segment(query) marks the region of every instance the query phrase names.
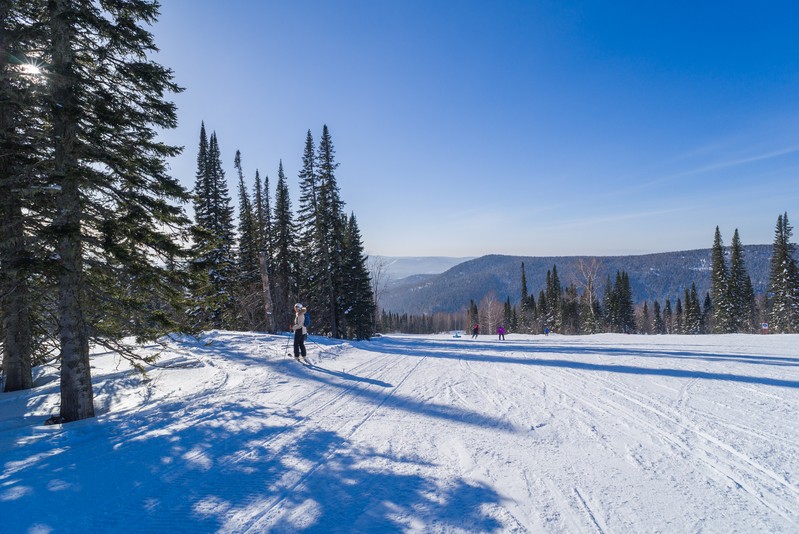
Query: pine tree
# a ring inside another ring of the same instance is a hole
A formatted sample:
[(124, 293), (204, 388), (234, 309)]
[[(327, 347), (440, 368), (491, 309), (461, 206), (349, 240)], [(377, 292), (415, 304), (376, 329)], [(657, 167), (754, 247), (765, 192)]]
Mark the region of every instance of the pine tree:
[[(261, 290), (270, 292), (272, 309), (266, 313), (273, 317), (266, 317), (266, 329), (273, 330), (277, 325), (283, 326), (284, 313), (287, 318), (293, 312), (293, 307), (289, 307), (289, 298), (282, 304), (282, 308), (276, 306), (275, 297), (278, 288), (274, 276), (275, 270), (276, 242), (277, 238), (275, 228), (271, 198), (269, 176), (266, 175), (262, 185), (256, 170), (256, 183), (258, 207), (257, 221), (259, 238), (259, 267), (262, 271), (262, 277), (267, 276), (266, 286)], [(283, 176), (285, 188), (285, 177), (283, 173), (282, 159), (279, 163), (279, 176)], [(264, 260), (262, 266), (260, 260)], [(263, 299), (267, 299), (266, 293)], [(269, 304), (265, 302), (265, 306)]]
[(262, 320), (263, 304), (262, 283), (260, 273), (259, 250), (259, 238), (256, 217), (256, 210), (244, 180), (240, 151), (237, 150), (234, 159), (234, 164), (238, 177), (239, 209), (237, 272), (236, 287), (240, 321), (240, 327), (248, 329), (255, 329)]
[(561, 332), (567, 334), (577, 334), (581, 333), (581, 327), (579, 311), (579, 295), (576, 285), (572, 282), (565, 290), (561, 299)]
[[(296, 243), (296, 235), (302, 235), (293, 221), (290, 196), (281, 160), (279, 167), (276, 188), (273, 222), (272, 241), (271, 248), (273, 255), (270, 263), (271, 267), (270, 278), (273, 282), (274, 288), (272, 292), (278, 326), (289, 325), (292, 296), (298, 296), (300, 292), (297, 281), (297, 272), (304, 262), (299, 261), (299, 252)], [(316, 324), (317, 310), (311, 307), (314, 318)]]
[(661, 335), (666, 333), (666, 329), (664, 320), (661, 311), (660, 305), (658, 301), (654, 301), (653, 306), (653, 333)]
[(636, 329), (635, 320), (635, 312), (632, 297), (632, 293), (629, 281), (629, 277), (625, 271), (617, 271), (614, 283), (611, 283), (609, 275), (606, 285), (605, 292), (605, 299), (606, 319), (610, 331), (622, 333), (634, 333)]
[(676, 333), (674, 323), (674, 319), (670, 299), (666, 299), (664, 306), (663, 313), (663, 320), (666, 334), (671, 334)]
[(731, 309), (730, 322), (732, 332), (751, 332), (751, 313), (754, 303), (753, 293), (750, 293), (751, 287), (751, 281), (745, 266), (743, 246), (740, 240), (738, 229), (736, 227), (731, 245), (731, 253), (729, 279), (728, 300)]
[(648, 307), (648, 303), (645, 301), (642, 308), (641, 313), (638, 330), (639, 333), (644, 334), (651, 334), (652, 323), (651, 322), (650, 315)]
[(510, 328), (512, 323), (513, 317), (513, 308), (510, 301), (510, 297), (508, 296), (504, 305), (503, 314), (503, 320), (502, 324), (506, 329), (506, 330)]
[(367, 258), (364, 252), (360, 233), (355, 215), (351, 214), (348, 221), (344, 242), (344, 269), (346, 273), (343, 286), (344, 299), (348, 304), (343, 314), (346, 320), (346, 334), (348, 338), (367, 339), (374, 333), (375, 306), (369, 272), (367, 266)]
[(704, 301), (702, 309), (702, 317), (703, 333), (709, 333), (713, 332), (713, 306), (712, 299), (709, 292), (707, 292)]
[(203, 124), (201, 131), (195, 187), (195, 223), (192, 229), (194, 240), (192, 265), (194, 272), (193, 296), (195, 300), (194, 314), (200, 327), (223, 328), (232, 326), (235, 319), (236, 261), (234, 250), (233, 210), (222, 165), (218, 140), (215, 131), (205, 145)]
[(536, 326), (543, 328), (549, 326), (551, 330), (552, 325), (547, 322), (547, 319), (550, 315), (549, 303), (548, 305), (545, 291), (543, 289), (539, 291), (536, 310), (538, 318), (536, 322)]
[(338, 165), (335, 161), (335, 151), (327, 125), (324, 125), (316, 157), (316, 168), (319, 186), (317, 225), (320, 246), (315, 278), (319, 281), (317, 298), (326, 304), (328, 314), (327, 318), (329, 330), (332, 337), (340, 337), (342, 313), (347, 304), (342, 300), (343, 270), (343, 245), (344, 227), (342, 213), (344, 203), (341, 199), (335, 173)]
[(625, 333), (634, 333), (636, 328), (635, 321), (635, 314), (631, 288), (628, 274), (624, 271), (621, 272), (621, 286), (618, 290), (619, 296), (620, 316), (622, 320), (622, 328)]
[(562, 326), (561, 307), (561, 302), (563, 291), (559, 278), (556, 265), (553, 265), (553, 269), (547, 272), (546, 279), (546, 285), (545, 290), (547, 311), (544, 320), (553, 330), (560, 331)]
[(730, 302), (730, 275), (724, 257), (724, 251), (720, 232), (717, 225), (715, 232), (714, 240), (711, 252), (711, 274), (712, 290), (713, 312), (713, 320), (715, 331), (719, 333), (728, 333), (734, 331), (733, 312), (733, 307)]
[(470, 327), (473, 328), (474, 326), (479, 324), (479, 311), (477, 305), (474, 301), (470, 299), (470, 303), (468, 315), (468, 319)]
[(702, 318), (701, 307), (698, 298), (695, 283), (692, 283), (691, 290), (685, 289), (685, 308), (683, 334), (700, 334), (702, 331), (701, 316)]
[[(297, 285), (295, 298), (310, 303), (315, 309), (318, 303), (311, 298), (311, 294), (317, 292), (313, 288), (321, 282), (317, 278), (317, 271), (322, 266), (314, 266), (317, 252), (321, 250), (322, 242), (319, 215), (319, 189), (318, 176), (316, 169), (314, 141), (310, 130), (307, 131), (301, 169), (298, 174), (300, 194), (298, 202), (297, 219), (297, 230), (294, 234), (298, 244), (299, 253), (304, 260), (297, 265)], [(315, 322), (319, 320), (318, 313)]]
[(238, 267), (240, 283), (246, 287), (255, 285), (259, 282), (258, 269), (258, 253), (259, 247), (256, 222), (256, 214), (245, 183), (241, 160), (241, 153), (237, 149), (234, 160), (234, 167), (238, 174), (239, 212), (239, 221), (238, 234), (239, 238)]
[(0, 343), (5, 376), (5, 392), (32, 388), (32, 373), (37, 343), (44, 331), (37, 333), (36, 324), (45, 322), (37, 312), (35, 282), (41, 259), (48, 256), (44, 250), (37, 254), (32, 243), (25, 236), (47, 222), (52, 208), (52, 195), (43, 195), (46, 185), (41, 162), (50, 158), (46, 136), (46, 125), (41, 118), (46, 116), (44, 93), (45, 73), (37, 73), (37, 58), (29, 56), (30, 52), (44, 47), (46, 34), (37, 22), (41, 15), (39, 2), (0, 2)]
[[(49, 171), (51, 184), (58, 189), (52, 232), (56, 239), (59, 329), (61, 368), (61, 416), (66, 422), (93, 416), (94, 412), (88, 351), (91, 334), (99, 344), (114, 346), (127, 334), (149, 339), (165, 326), (166, 315), (150, 306), (153, 299), (176, 302), (173, 281), (166, 259), (182, 254), (172, 235), (187, 223), (180, 208), (171, 202), (188, 199), (184, 188), (167, 174), (166, 158), (176, 155), (180, 150), (156, 140), (157, 129), (176, 127), (175, 106), (163, 100), (164, 93), (181, 91), (172, 81), (172, 72), (146, 58), (157, 49), (145, 26), (155, 23), (159, 10), (156, 2), (118, 0), (99, 5), (86, 1), (51, 0), (44, 19), (49, 35), (50, 88), (53, 160)], [(131, 320), (109, 321), (104, 318), (123, 316)]]
[(792, 230), (786, 214), (778, 216), (771, 260), (769, 284), (770, 309), (769, 320), (771, 330), (777, 333), (794, 333), (799, 331), (799, 270), (795, 256), (796, 245), (791, 242)]
[(525, 267), (523, 261), (521, 264), (521, 284), (520, 307), (520, 314), (522, 327), (526, 333), (529, 333), (529, 324), (533, 321), (529, 318), (528, 311), (528, 291)]
[(684, 312), (682, 303), (680, 298), (677, 298), (674, 314), (674, 333), (679, 334), (684, 334)]

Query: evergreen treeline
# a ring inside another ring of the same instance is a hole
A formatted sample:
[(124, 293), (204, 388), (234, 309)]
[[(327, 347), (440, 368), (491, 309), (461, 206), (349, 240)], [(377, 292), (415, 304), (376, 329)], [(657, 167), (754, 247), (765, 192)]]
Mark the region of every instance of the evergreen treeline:
[(520, 271), (521, 295), (514, 306), (508, 296), (503, 304), (491, 293), (477, 305), (472, 299), (464, 312), (452, 313), (441, 312), (433, 315), (394, 314), (381, 312), (381, 326), (387, 332), (431, 333), (452, 330), (469, 330), (476, 324), (480, 324), (480, 333), (493, 335), (500, 324), (513, 333), (541, 333), (545, 330), (566, 334), (590, 334), (599, 332), (663, 334), (748, 333), (760, 332), (762, 323), (768, 323), (771, 333), (799, 333), (799, 270), (795, 256), (795, 245), (791, 243), (792, 230), (786, 213), (778, 217), (772, 255), (768, 294), (756, 298), (747, 269), (739, 233), (735, 230), (730, 247), (723, 246), (720, 230), (716, 228), (711, 258), (712, 290), (703, 296), (698, 293), (694, 282), (673, 298), (634, 306), (628, 273), (621, 269), (605, 279), (601, 299), (597, 279), (598, 264), (580, 261), (578, 278), (565, 287), (561, 282), (556, 265), (546, 272), (545, 286), (536, 293), (528, 291), (527, 273), (523, 262)]
[(283, 165), (279, 163), (273, 203), (268, 175), (262, 179), (257, 169), (252, 190), (246, 183), (241, 153), (236, 151), (234, 159), (238, 189), (238, 226), (234, 228), (233, 201), (228, 190), (216, 132), (208, 135), (204, 123), (200, 130), (193, 200), (195, 217), (191, 230), (189, 314), (195, 330), (216, 329), (274, 331), (285, 329), (293, 319), (293, 302), (303, 302), (312, 317), (311, 331), (326, 336), (361, 339), (371, 337), (375, 328), (375, 304), (360, 231), (355, 215), (345, 213), (336, 177), (337, 162), (331, 134), (325, 124), (317, 147), (310, 132), (306, 136), (302, 167), (299, 173), (300, 195), (297, 213), (293, 212)]
[[(216, 134), (201, 129), (193, 194), (167, 173), (167, 160), (181, 150), (157, 140), (157, 131), (176, 127), (176, 107), (164, 96), (182, 91), (173, 81), (172, 71), (149, 59), (157, 49), (149, 29), (158, 17), (158, 1), (134, 0), (95, 2), (88, 0), (7, 0), (0, 2), (0, 340), (4, 391), (32, 388), (32, 366), (55, 360), (61, 371), (60, 423), (94, 416), (89, 350), (92, 344), (115, 350), (139, 367), (148, 362), (123, 340), (149, 341), (171, 332), (194, 332), (209, 328), (279, 330), (288, 326), (293, 300), (309, 305), (316, 334), (365, 339), (374, 332), (375, 308), (356, 216), (345, 213), (336, 180), (335, 152), (327, 126), (317, 149), (308, 132), (298, 214), (294, 216), (281, 163), (272, 204), (269, 179), (256, 173), (252, 190), (246, 183), (241, 153), (234, 155), (239, 211), (237, 220), (222, 164), (222, 150)], [(187, 218), (183, 205), (193, 202), (194, 220)]]

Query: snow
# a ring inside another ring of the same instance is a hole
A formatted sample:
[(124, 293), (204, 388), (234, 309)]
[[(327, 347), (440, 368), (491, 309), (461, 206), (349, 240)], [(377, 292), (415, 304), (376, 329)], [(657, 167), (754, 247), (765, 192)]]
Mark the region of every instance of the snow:
[(145, 378), (114, 353), (100, 353), (91, 357), (98, 417), (65, 425), (42, 426), (59, 409), (57, 370), (36, 369), (36, 389), (0, 395), (0, 532), (93, 532), (799, 532), (799, 335), (661, 336), (523, 336), (456, 338), (450, 333), (433, 336), (395, 335), (355, 343), (311, 337), (308, 341), (310, 368), (286, 356), (289, 336), (218, 331), (200, 338), (174, 338)]

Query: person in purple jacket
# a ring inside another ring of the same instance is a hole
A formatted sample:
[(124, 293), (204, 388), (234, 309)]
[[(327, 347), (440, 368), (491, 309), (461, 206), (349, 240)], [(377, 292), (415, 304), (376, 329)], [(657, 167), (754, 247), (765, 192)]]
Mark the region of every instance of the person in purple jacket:
[(500, 340), (505, 340), (505, 330), (503, 326), (501, 325), (499, 325), (497, 331), (499, 339)]

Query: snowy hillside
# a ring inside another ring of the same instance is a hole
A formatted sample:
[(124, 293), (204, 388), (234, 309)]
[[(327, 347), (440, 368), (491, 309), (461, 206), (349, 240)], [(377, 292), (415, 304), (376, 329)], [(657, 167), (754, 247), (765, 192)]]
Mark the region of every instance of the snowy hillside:
[(508, 336), (503, 343), (492, 337), (392, 336), (351, 344), (312, 337), (309, 368), (286, 356), (287, 337), (215, 331), (200, 339), (172, 340), (145, 380), (112, 353), (92, 357), (98, 418), (60, 426), (42, 426), (43, 420), (57, 412), (57, 370), (37, 368), (36, 390), (0, 394), (0, 532), (66, 532), (798, 532), (799, 523), (799, 336)]

